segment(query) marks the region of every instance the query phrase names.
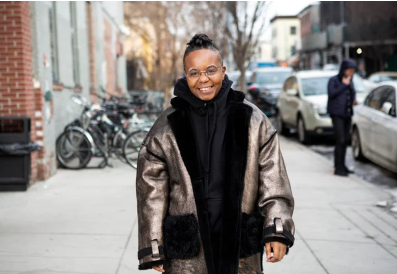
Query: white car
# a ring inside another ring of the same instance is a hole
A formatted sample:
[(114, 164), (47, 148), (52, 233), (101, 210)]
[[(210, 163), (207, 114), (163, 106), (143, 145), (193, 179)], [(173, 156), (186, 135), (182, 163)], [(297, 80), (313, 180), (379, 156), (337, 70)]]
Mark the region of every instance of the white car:
[(366, 98), (364, 104), (355, 107), (354, 112), (353, 122), (352, 145), (354, 157), (358, 160), (362, 160), (366, 158), (391, 171), (397, 173), (397, 133), (396, 100), (397, 82), (385, 82), (380, 86), (373, 90)]
[[(304, 71), (298, 72), (286, 79), (283, 87), (279, 94), (277, 102), (278, 113), (277, 118), (278, 129), (283, 134), (288, 134), (291, 128), (297, 129), (299, 141), (306, 144), (310, 142), (312, 136), (317, 135), (324, 136), (333, 135), (333, 130), (332, 121), (327, 111), (328, 91), (327, 93), (328, 82), (330, 78), (338, 74), (337, 71), (320, 71)], [(356, 92), (356, 98), (359, 104), (362, 102), (367, 94), (367, 90), (363, 84), (362, 79), (357, 75), (353, 75), (353, 82)]]

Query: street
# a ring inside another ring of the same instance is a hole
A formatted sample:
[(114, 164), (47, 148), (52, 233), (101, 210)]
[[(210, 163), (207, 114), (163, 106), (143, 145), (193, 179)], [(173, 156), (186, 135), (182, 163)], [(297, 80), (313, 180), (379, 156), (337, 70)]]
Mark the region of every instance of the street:
[[(65, 273), (128, 274), (139, 273), (137, 263), (137, 232), (135, 182), (135, 170), (117, 161), (113, 161), (115, 168), (95, 169), (88, 169), (77, 171), (59, 169), (55, 175), (45, 182), (36, 183), (26, 192), (11, 192), (0, 193), (0, 274), (33, 273), (42, 274)], [(354, 175), (347, 178), (333, 176), (332, 162), (294, 141), (281, 137), (281, 145), (291, 183), (296, 204), (294, 215), (297, 230), (295, 244), (281, 262), (274, 264), (264, 263), (264, 273), (339, 274), (362, 273), (394, 273), (397, 266), (397, 217), (374, 205), (379, 201), (391, 201), (391, 195), (378, 186), (367, 182)], [(158, 273), (152, 270), (147, 273)]]

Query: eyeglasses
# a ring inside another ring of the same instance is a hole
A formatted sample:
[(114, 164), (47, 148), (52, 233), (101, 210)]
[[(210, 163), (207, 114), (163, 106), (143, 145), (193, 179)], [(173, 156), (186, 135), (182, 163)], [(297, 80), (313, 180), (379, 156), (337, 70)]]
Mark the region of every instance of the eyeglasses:
[(209, 65), (206, 69), (205, 71), (201, 71), (196, 68), (191, 68), (186, 75), (189, 79), (193, 81), (197, 81), (200, 78), (201, 74), (201, 73), (205, 73), (208, 78), (215, 76), (217, 72), (222, 68), (220, 66), (219, 68), (215, 65)]

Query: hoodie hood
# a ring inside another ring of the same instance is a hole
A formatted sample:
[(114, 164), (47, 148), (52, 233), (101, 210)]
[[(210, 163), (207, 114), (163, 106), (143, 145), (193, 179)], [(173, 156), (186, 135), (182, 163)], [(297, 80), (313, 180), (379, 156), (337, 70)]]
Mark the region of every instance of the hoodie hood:
[(347, 59), (343, 61), (340, 67), (339, 73), (338, 75), (339, 79), (342, 79), (344, 71), (349, 68), (352, 68), (357, 69), (357, 65), (355, 61), (351, 59)]
[[(215, 98), (209, 101), (204, 101), (198, 98), (193, 94), (189, 88), (186, 77), (180, 78), (177, 82), (174, 88), (174, 95), (188, 102), (191, 107), (196, 110), (200, 110), (204, 108), (208, 105), (214, 104), (215, 103), (219, 106), (221, 106), (220, 111), (224, 105), (226, 106), (227, 97), (231, 87), (233, 83), (225, 73), (224, 81), (223, 79), (221, 89)], [(172, 100), (171, 103), (172, 105)]]

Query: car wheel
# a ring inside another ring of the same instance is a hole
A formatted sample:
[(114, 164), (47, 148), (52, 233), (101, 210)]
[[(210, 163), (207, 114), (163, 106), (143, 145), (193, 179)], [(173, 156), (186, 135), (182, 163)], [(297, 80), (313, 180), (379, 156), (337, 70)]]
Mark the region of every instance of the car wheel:
[(306, 132), (305, 124), (303, 118), (299, 116), (298, 119), (298, 137), (299, 141), (303, 144), (309, 144), (311, 140), (311, 139), (307, 131)]
[(282, 135), (287, 136), (290, 134), (290, 130), (286, 126), (282, 120), (282, 118), (280, 112), (278, 112), (277, 117), (277, 129)]
[(361, 161), (362, 161), (366, 160), (365, 156), (362, 153), (361, 143), (359, 133), (357, 128), (354, 128), (353, 131), (351, 140), (353, 153), (355, 159)]

